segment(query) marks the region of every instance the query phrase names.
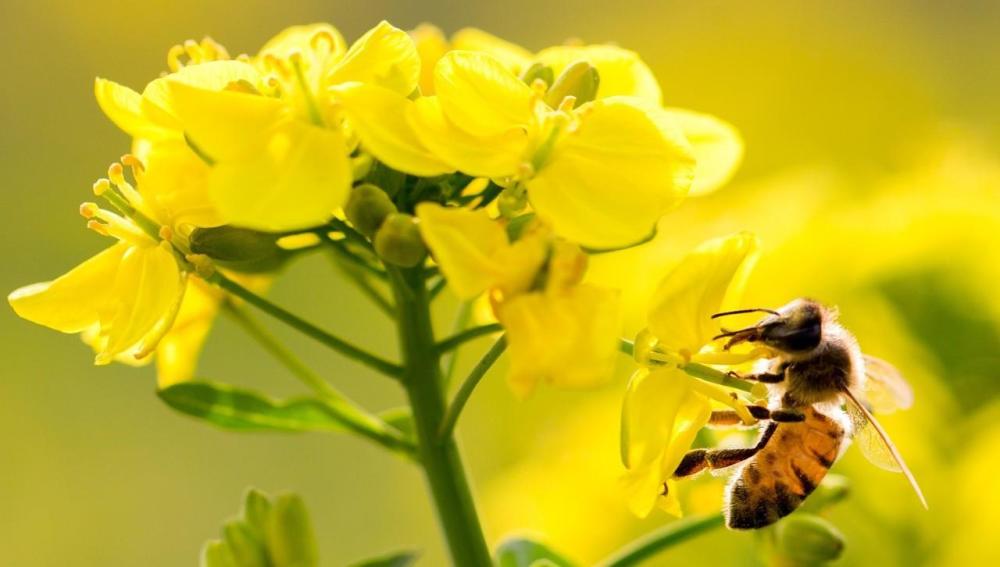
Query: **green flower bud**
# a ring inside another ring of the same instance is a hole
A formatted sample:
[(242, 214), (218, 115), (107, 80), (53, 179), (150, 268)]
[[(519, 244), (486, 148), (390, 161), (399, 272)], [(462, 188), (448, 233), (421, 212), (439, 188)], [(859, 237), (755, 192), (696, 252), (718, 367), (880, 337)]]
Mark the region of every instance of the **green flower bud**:
[(781, 556), (796, 565), (814, 565), (832, 561), (840, 557), (844, 549), (845, 541), (843, 536), (836, 527), (826, 520), (812, 514), (798, 513), (785, 519), (775, 526), (776, 549)]
[(267, 537), (267, 546), (274, 565), (314, 567), (318, 564), (317, 544), (305, 505), (299, 496), (292, 494), (284, 494), (276, 497), (269, 517)]
[(422, 261), (426, 253), (426, 249), (416, 224), (416, 219), (411, 215), (399, 213), (393, 213), (388, 216), (376, 233), (374, 239), (374, 246), (376, 251), (382, 259), (392, 264), (404, 267), (414, 267)]
[(277, 245), (280, 235), (226, 225), (212, 228), (199, 228), (194, 230), (190, 237), (190, 248), (192, 253), (206, 256), (216, 261), (222, 266), (244, 272), (259, 272), (272, 270), (278, 267), (288, 254)]
[(535, 80), (539, 79), (543, 81), (547, 87), (551, 87), (555, 80), (553, 68), (536, 62), (522, 72), (520, 79), (528, 85), (532, 85)]
[(545, 95), (545, 102), (553, 108), (559, 107), (565, 98), (569, 96), (575, 97), (574, 108), (595, 99), (598, 91), (600, 80), (597, 69), (585, 61), (579, 61), (567, 67), (560, 75)]
[(244, 497), (244, 503), (242, 511), (242, 518), (254, 531), (258, 537), (262, 537), (265, 533), (268, 519), (272, 505), (270, 500), (266, 494), (254, 488), (249, 488)]
[(364, 184), (353, 189), (344, 210), (347, 218), (356, 229), (363, 234), (371, 238), (390, 214), (395, 213), (397, 209), (386, 193), (374, 185)]
[(259, 540), (253, 530), (245, 521), (234, 520), (225, 524), (223, 528), (224, 539), (237, 563), (242, 567), (268, 567), (269, 563), (263, 542)]
[(228, 546), (224, 541), (214, 540), (206, 543), (203, 549), (200, 564), (201, 567), (240, 567)]

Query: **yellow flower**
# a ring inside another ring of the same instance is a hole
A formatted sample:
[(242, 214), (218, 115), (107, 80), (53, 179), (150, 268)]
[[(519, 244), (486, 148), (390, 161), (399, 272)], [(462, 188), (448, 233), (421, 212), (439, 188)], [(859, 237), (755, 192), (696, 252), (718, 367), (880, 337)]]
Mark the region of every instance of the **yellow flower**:
[(526, 192), (528, 199), (540, 218), (562, 236), (586, 246), (603, 247), (627, 245), (648, 235), (659, 217), (683, 198), (691, 182), (694, 163), (683, 135), (663, 111), (628, 97), (610, 97), (575, 107), (571, 96), (553, 109), (543, 101), (543, 92), (528, 86), (493, 56), (482, 52), (451, 51), (438, 62), (435, 72), (435, 96), (417, 99), (409, 115), (419, 139), (446, 163), (470, 175), (502, 179), (504, 184)]
[(622, 459), (627, 471), (623, 479), (630, 509), (639, 516), (646, 516), (657, 504), (668, 513), (679, 516), (680, 510), (672, 475), (697, 433), (707, 422), (711, 411), (710, 400), (730, 405), (749, 423), (752, 419), (744, 406), (736, 401), (722, 388), (689, 376), (681, 368), (689, 362), (718, 363), (738, 362), (736, 357), (715, 353), (709, 344), (719, 331), (710, 316), (738, 302), (757, 255), (756, 237), (745, 233), (706, 241), (688, 255), (665, 277), (653, 298), (648, 317), (648, 330), (641, 333), (636, 341), (636, 358), (643, 365), (630, 379), (622, 407)]
[(519, 46), (476, 28), (464, 28), (455, 33), (449, 41), (440, 29), (431, 24), (423, 23), (410, 32), (419, 55), (421, 63), (420, 89), (422, 94), (426, 96), (434, 94), (434, 70), (437, 63), (449, 50), (488, 52), (515, 74), (519, 74), (530, 65), (533, 57), (529, 51)]
[(81, 214), (88, 219), (88, 227), (100, 234), (116, 238), (118, 242), (53, 281), (30, 285), (11, 292), (8, 300), (18, 316), (68, 334), (88, 332), (96, 352), (95, 364), (106, 364), (123, 354), (140, 360), (153, 352), (176, 318), (184, 296), (186, 275), (169, 241), (172, 231), (166, 229), (155, 235), (160, 216), (124, 178), (121, 165), (115, 163), (109, 171), (110, 180), (100, 180), (94, 187), (98, 195), (110, 191), (155, 227), (143, 226), (133, 219), (88, 203), (81, 205)]
[(421, 234), (456, 294), (463, 299), (471, 299), (488, 290), (496, 317), (506, 330), (511, 365), (508, 381), (515, 394), (521, 397), (529, 395), (540, 380), (565, 388), (586, 388), (600, 384), (611, 377), (620, 322), (617, 292), (580, 283), (586, 268), (586, 257), (577, 246), (554, 238), (548, 230), (537, 224), (526, 227), (516, 241), (511, 242), (504, 225), (494, 220), (483, 210), (474, 211), (423, 203), (416, 209)]

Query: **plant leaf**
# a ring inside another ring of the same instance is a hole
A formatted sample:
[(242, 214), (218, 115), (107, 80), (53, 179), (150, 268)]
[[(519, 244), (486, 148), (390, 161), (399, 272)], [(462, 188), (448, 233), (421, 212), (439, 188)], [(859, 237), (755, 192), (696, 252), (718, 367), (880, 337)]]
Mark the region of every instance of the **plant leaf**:
[(499, 545), (496, 551), (495, 561), (498, 567), (573, 567), (573, 563), (541, 543), (524, 538), (512, 538), (506, 540)]
[(409, 551), (397, 552), (351, 564), (350, 567), (407, 567), (415, 562), (418, 556), (417, 552)]
[(158, 396), (171, 407), (180, 412), (199, 418), (224, 429), (240, 431), (266, 431), (289, 432), (318, 431), (347, 431), (344, 419), (334, 410), (320, 400), (305, 398), (286, 400), (275, 400), (254, 392), (219, 383), (197, 381), (177, 384), (158, 391)]

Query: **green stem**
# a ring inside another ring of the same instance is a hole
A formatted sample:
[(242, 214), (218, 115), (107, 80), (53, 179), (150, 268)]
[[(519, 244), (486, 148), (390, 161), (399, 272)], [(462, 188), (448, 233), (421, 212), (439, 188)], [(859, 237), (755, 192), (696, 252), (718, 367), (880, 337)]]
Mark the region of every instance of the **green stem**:
[(438, 436), (445, 413), (445, 404), (440, 367), (440, 353), (436, 348), (431, 322), (428, 296), (421, 267), (404, 270), (389, 267), (390, 277), (398, 310), (397, 326), (404, 371), (401, 378), (409, 399), (417, 436), (419, 460), (422, 464), (454, 565), (465, 567), (489, 567), (491, 563), (490, 554), (483, 535), (456, 444), (452, 435)]
[(244, 309), (227, 300), (223, 304), (223, 308), (230, 317), (243, 328), (245, 332), (304, 384), (308, 387), (333, 411), (341, 418), (343, 424), (351, 431), (369, 439), (393, 451), (401, 451), (412, 456), (415, 452), (415, 447), (400, 434), (379, 419), (355, 404), (306, 365), (249, 313)]
[(487, 372), (506, 349), (507, 345), (505, 336), (501, 336), (485, 354), (471, 371), (459, 389), (448, 408), (441, 425), (439, 436), (444, 438), (453, 434), (453, 430), (464, 407), (477, 385)]
[(503, 327), (498, 323), (493, 323), (475, 327), (459, 332), (452, 336), (437, 343), (436, 348), (439, 353), (444, 353), (456, 348), (466, 342), (484, 335), (490, 334), (502, 331)]
[(402, 369), (399, 365), (385, 360), (358, 347), (312, 324), (245, 288), (216, 271), (206, 280), (235, 295), (297, 330), (349, 358), (389, 376), (398, 377), (402, 373)]
[(721, 514), (687, 517), (671, 523), (630, 543), (604, 560), (598, 563), (598, 567), (626, 567), (635, 565), (674, 545), (681, 543), (702, 533), (723, 526), (725, 521)]
[[(689, 362), (678, 366), (683, 371), (693, 377), (722, 386), (747, 392), (756, 395), (761, 394), (762, 385), (735, 378), (727, 373), (701, 363)], [(629, 356), (634, 356), (634, 342), (626, 339), (619, 339), (619, 351)]]

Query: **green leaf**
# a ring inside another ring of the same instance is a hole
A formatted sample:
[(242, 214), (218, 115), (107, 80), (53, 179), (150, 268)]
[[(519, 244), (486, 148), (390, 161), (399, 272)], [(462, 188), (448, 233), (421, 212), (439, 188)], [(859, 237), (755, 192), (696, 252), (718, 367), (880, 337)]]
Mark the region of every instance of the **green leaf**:
[(288, 432), (319, 431), (346, 431), (345, 421), (339, 414), (322, 401), (309, 398), (286, 400), (274, 400), (254, 392), (233, 387), (225, 384), (199, 381), (176, 384), (158, 392), (158, 396), (173, 409), (204, 420), (223, 429), (242, 431), (265, 431)]
[(409, 407), (399, 407), (386, 410), (378, 414), (378, 417), (388, 425), (397, 431), (402, 434), (403, 438), (411, 442), (416, 443), (416, 432), (411, 410)]
[(374, 558), (351, 564), (350, 567), (407, 567), (415, 562), (418, 556), (416, 552), (409, 551), (405, 552), (398, 552), (380, 557)]
[(283, 494), (276, 497), (269, 518), (267, 534), (267, 546), (275, 567), (314, 567), (318, 562), (317, 545), (305, 505), (301, 498), (294, 494)]
[(495, 561), (498, 567), (573, 567), (572, 563), (564, 557), (541, 543), (523, 538), (513, 538), (505, 541), (497, 548)]

